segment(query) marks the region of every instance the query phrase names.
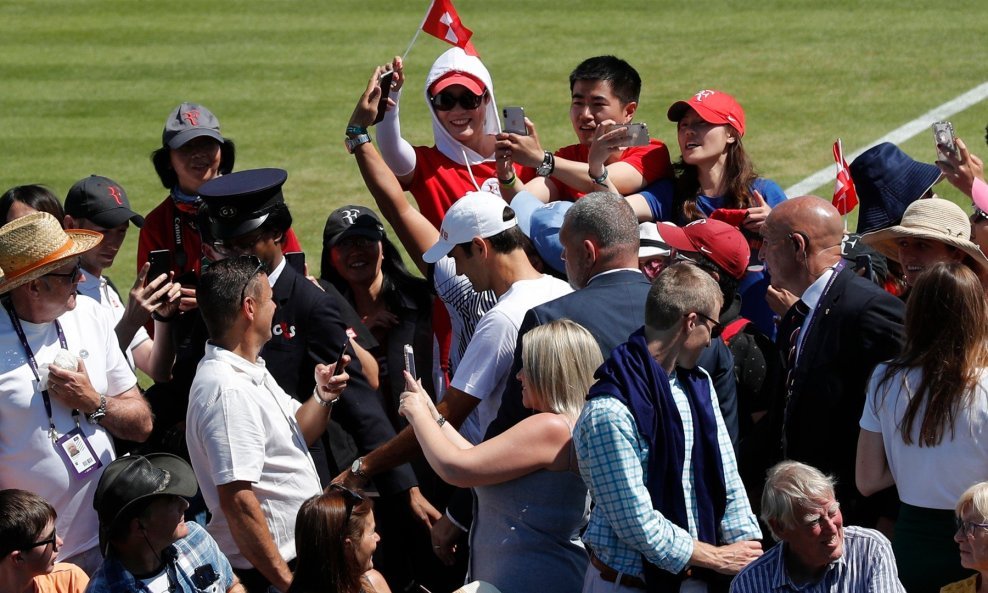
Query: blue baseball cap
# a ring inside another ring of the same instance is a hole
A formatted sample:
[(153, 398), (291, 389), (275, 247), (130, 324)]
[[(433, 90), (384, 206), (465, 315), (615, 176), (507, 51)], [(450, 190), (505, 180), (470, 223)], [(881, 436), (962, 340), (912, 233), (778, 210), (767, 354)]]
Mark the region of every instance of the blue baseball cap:
[(548, 203), (544, 203), (529, 192), (521, 191), (512, 200), (510, 205), (515, 212), (519, 226), (523, 232), (532, 242), (536, 250), (545, 263), (558, 272), (566, 274), (565, 264), (562, 258), (563, 247), (559, 238), (559, 233), (566, 212), (572, 207), (573, 203), (566, 201), (559, 201)]

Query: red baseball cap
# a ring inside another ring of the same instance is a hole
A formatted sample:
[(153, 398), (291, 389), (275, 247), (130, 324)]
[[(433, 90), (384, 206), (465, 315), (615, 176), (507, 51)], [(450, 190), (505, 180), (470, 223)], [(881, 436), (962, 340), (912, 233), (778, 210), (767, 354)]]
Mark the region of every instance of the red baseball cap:
[(657, 225), (662, 240), (675, 249), (686, 252), (699, 252), (736, 279), (741, 279), (746, 273), (751, 254), (748, 242), (740, 231), (735, 227), (723, 222), (709, 218), (694, 221), (683, 227), (663, 224)]
[(454, 85), (462, 85), (475, 95), (479, 96), (483, 95), (486, 89), (486, 85), (479, 79), (467, 73), (458, 71), (451, 71), (436, 80), (431, 86), (429, 92), (430, 96), (435, 96), (447, 88)]
[(731, 95), (715, 90), (704, 89), (698, 92), (688, 100), (675, 102), (668, 110), (667, 114), (670, 121), (679, 122), (688, 109), (692, 109), (706, 122), (717, 125), (728, 124), (734, 127), (741, 137), (745, 132), (745, 116), (742, 107)]

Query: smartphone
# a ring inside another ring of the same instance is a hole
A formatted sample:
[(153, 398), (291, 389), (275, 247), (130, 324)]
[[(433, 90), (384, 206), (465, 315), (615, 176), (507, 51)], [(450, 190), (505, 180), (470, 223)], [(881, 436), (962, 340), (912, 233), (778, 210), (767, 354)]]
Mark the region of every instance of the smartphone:
[(336, 361), (334, 369), (333, 376), (339, 375), (343, 370), (343, 358), (346, 353), (347, 348), (349, 344), (349, 339), (342, 344), (340, 355)]
[(300, 274), (305, 275), (305, 256), (304, 252), (289, 252), (283, 254), (288, 264)]
[(529, 135), (525, 123), (524, 107), (510, 106), (502, 110), (504, 118), (503, 121), (503, 131), (506, 133), (512, 133), (520, 135)]
[(377, 107), (377, 114), (373, 123), (373, 124), (377, 124), (381, 122), (385, 116), (388, 104), (388, 100), (394, 77), (394, 71), (388, 71), (379, 77), (379, 85), (382, 91)]
[(609, 125), (604, 133), (606, 133), (618, 128), (627, 128), (628, 140), (623, 146), (644, 146), (649, 144), (649, 138), (647, 124), (643, 123), (631, 123), (627, 124), (617, 124)]
[(171, 252), (168, 250), (154, 250), (149, 253), (148, 261), (150, 262), (150, 267), (145, 280), (145, 286), (162, 274), (168, 274), (171, 269)]
[(417, 379), (414, 357), (414, 351), (412, 345), (406, 344), (403, 349), (405, 369), (413, 378)]
[(939, 121), (932, 124), (932, 128), (937, 151), (937, 160), (948, 161), (948, 156), (952, 156), (956, 155), (957, 149), (955, 141), (954, 129), (951, 122), (947, 121)]

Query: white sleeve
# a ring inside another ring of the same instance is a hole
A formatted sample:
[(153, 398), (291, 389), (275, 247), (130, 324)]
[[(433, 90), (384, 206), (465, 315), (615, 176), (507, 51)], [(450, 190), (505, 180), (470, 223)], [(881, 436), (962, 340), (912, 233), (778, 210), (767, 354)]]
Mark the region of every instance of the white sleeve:
[(401, 137), (399, 117), (399, 105), (400, 91), (389, 94), (395, 103), (394, 109), (386, 113), (384, 118), (377, 126), (377, 140), (380, 152), (385, 162), (395, 175), (399, 177), (412, 173), (416, 164), (416, 156), (412, 145)]
[(497, 310), (491, 310), (481, 319), (470, 341), (451, 382), (451, 386), (480, 400), (487, 399), (499, 384), (500, 379), (509, 373), (513, 359), (518, 329)]
[[(871, 432), (882, 433), (881, 419), (879, 415), (879, 385), (887, 372), (888, 366), (883, 363), (877, 366), (870, 377), (866, 395), (866, 400), (864, 405), (859, 423), (860, 428)], [(888, 384), (887, 384), (882, 387), (886, 393), (883, 399), (890, 397)]]

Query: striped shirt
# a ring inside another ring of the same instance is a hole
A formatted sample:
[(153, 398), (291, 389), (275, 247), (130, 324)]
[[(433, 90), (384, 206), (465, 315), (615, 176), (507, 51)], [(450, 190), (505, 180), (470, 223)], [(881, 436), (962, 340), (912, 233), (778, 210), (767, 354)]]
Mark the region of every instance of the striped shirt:
[(904, 589), (898, 578), (895, 561), (889, 541), (878, 531), (854, 526), (844, 527), (843, 554), (840, 558), (830, 563), (819, 581), (798, 586), (791, 581), (785, 567), (786, 543), (779, 543), (742, 570), (732, 582), (730, 593), (763, 593), (772, 591), (810, 593), (853, 593), (865, 591), (873, 593), (904, 593)]
[[(574, 438), (581, 474), (588, 486), (595, 502), (583, 539), (601, 561), (618, 572), (642, 578), (644, 574), (642, 555), (658, 567), (676, 574), (686, 567), (692, 554), (697, 532), (696, 526), (697, 508), (694, 486), (692, 455), (694, 428), (687, 395), (675, 375), (670, 385), (677, 410), (683, 420), (685, 451), (682, 480), (688, 513), (688, 530), (681, 529), (652, 507), (651, 499), (645, 485), (649, 443), (643, 441), (630, 410), (615, 398), (606, 396), (596, 397), (587, 403), (574, 429)], [(726, 543), (761, 539), (761, 530), (751, 510), (739, 473), (732, 445), (721, 416), (715, 390), (710, 384), (711, 398), (717, 424), (717, 437), (723, 465), (727, 502), (725, 513), (719, 528), (719, 542)]]
[(436, 293), (446, 306), (451, 322), (453, 337), (450, 353), (450, 363), (449, 376), (453, 376), (475, 331), (477, 324), (483, 315), (497, 304), (497, 298), (491, 290), (480, 292), (474, 291), (471, 283), (464, 275), (456, 275), (454, 259), (448, 256), (440, 259), (433, 267), (432, 276)]

